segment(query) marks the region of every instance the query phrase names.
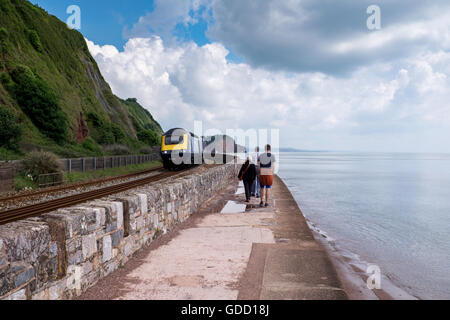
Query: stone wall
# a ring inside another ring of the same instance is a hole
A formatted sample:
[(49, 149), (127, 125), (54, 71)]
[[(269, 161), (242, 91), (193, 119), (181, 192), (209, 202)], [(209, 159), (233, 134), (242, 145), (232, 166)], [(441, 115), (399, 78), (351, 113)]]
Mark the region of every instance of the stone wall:
[(41, 299), (70, 299), (78, 296), (99, 280), (126, 263), (134, 253), (160, 236), (170, 231), (174, 225), (185, 220), (192, 214), (207, 200), (219, 192), (236, 178), (236, 166), (232, 164), (219, 166), (180, 178), (171, 180), (170, 178), (160, 182), (78, 206), (60, 210), (35, 218), (0, 226), (0, 300)]

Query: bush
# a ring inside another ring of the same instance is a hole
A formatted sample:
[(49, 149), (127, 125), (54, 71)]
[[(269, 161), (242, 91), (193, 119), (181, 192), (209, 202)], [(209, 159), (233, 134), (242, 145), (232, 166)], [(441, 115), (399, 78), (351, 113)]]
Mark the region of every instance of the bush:
[(13, 92), (14, 84), (14, 83), (11, 78), (9, 74), (5, 72), (1, 72), (3, 73), (0, 73), (0, 80), (6, 90), (11, 93)]
[(139, 153), (142, 154), (151, 154), (153, 153), (153, 149), (149, 147), (143, 147), (139, 149)]
[(14, 114), (4, 107), (0, 105), (0, 147), (3, 146), (10, 148), (17, 148), (17, 143), (20, 139), (21, 133), (22, 133), (21, 128), (17, 123), (16, 125), (16, 120)]
[(46, 83), (40, 78), (34, 75), (32, 71), (26, 66), (19, 66), (13, 71), (12, 76), (15, 83), (13, 88), (14, 94), (19, 105), (24, 112), (31, 120), (36, 127), (46, 135), (58, 143), (67, 142), (68, 134), (68, 127), (66, 118), (58, 102), (56, 97)]
[(26, 190), (35, 189), (38, 187), (36, 182), (32, 180), (32, 178), (25, 176), (16, 176), (14, 180), (14, 187), (16, 191)]
[(102, 120), (98, 114), (92, 112), (88, 112), (90, 113), (87, 113), (87, 120), (95, 127), (99, 127), (101, 126), (103, 121)]
[(98, 154), (101, 154), (101, 150), (100, 148), (91, 137), (89, 137), (82, 143), (82, 147), (85, 149)]
[(123, 141), (124, 140), (126, 136), (122, 129), (122, 128), (117, 125), (113, 123), (111, 123), (111, 131), (114, 136), (115, 140), (115, 142), (119, 142), (119, 143)]
[(35, 49), (36, 51), (41, 52), (43, 51), (42, 44), (41, 46), (40, 38), (38, 34), (35, 30), (28, 30), (28, 37), (32, 45)]
[(120, 126), (116, 124), (104, 119), (96, 113), (91, 112), (87, 114), (87, 119), (90, 124), (96, 129), (93, 135), (97, 142), (103, 145), (110, 145), (118, 143), (123, 143), (126, 137), (126, 135)]
[(112, 144), (114, 145), (109, 145), (104, 147), (104, 150), (113, 155), (127, 155), (131, 154), (131, 151), (127, 146), (118, 144)]
[(138, 132), (137, 136), (139, 140), (151, 146), (156, 146), (160, 144), (160, 139), (159, 137), (154, 131), (150, 130), (143, 130)]
[(45, 174), (56, 173), (62, 173), (61, 165), (59, 159), (55, 154), (48, 152), (39, 152), (35, 151), (26, 156), (22, 163), (21, 171), (22, 175), (26, 177), (31, 176), (32, 180), (36, 182), (38, 179), (39, 175)]

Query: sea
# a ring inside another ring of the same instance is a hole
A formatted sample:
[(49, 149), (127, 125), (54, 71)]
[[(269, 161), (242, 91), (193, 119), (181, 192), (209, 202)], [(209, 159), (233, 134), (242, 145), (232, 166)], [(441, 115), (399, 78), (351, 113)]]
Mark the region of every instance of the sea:
[(387, 277), (395, 285), (418, 299), (450, 299), (450, 154), (373, 153), (325, 152), (279, 153), (279, 175), (289, 188), (309, 223), (329, 237), (336, 249), (357, 262), (378, 266), (383, 276)]

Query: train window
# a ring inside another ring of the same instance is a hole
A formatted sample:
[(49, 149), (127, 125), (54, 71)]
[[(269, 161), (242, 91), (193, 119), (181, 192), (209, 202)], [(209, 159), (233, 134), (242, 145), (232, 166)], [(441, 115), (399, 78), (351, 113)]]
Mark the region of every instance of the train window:
[(184, 137), (182, 136), (166, 136), (165, 139), (165, 144), (168, 145), (173, 145), (182, 144), (184, 141)]

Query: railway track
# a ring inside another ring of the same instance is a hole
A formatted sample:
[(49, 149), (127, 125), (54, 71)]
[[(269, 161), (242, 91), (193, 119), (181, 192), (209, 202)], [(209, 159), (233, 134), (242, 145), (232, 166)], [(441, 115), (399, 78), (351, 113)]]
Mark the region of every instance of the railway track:
[[(55, 199), (31, 205), (0, 212), (0, 225), (37, 216), (63, 208), (68, 207), (114, 194), (118, 193), (169, 177), (180, 175), (180, 172), (162, 172), (162, 173), (152, 176), (102, 188)], [(153, 171), (160, 170), (158, 169), (154, 169)]]
[(68, 185), (47, 188), (36, 191), (10, 196), (4, 197), (0, 197), (0, 203), (10, 202), (15, 201), (22, 199), (27, 199), (37, 197), (37, 196), (48, 195), (74, 189), (88, 187), (117, 180), (131, 178), (151, 173), (162, 170), (164, 168), (161, 166), (159, 167), (150, 169), (131, 173), (110, 177), (93, 180), (86, 182), (77, 183), (73, 183)]

